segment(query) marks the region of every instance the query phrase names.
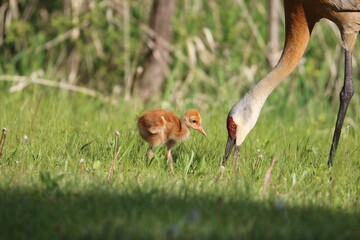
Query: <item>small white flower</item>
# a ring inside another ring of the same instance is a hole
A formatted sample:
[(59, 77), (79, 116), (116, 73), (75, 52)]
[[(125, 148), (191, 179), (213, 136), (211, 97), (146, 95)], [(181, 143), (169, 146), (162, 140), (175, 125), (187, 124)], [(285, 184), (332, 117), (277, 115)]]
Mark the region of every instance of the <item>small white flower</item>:
[(84, 159), (80, 159), (80, 162), (79, 160), (80, 164), (85, 162), (85, 160)]
[(120, 135), (119, 131), (116, 131), (115, 134), (116, 136), (120, 136)]
[(16, 161), (16, 164), (19, 164), (19, 161)]
[(257, 149), (257, 152), (260, 153), (262, 151), (259, 149)]
[(142, 66), (140, 66), (136, 68), (136, 70), (137, 74), (141, 74), (144, 70)]
[(28, 140), (28, 136), (26, 135), (25, 134), (23, 138), (26, 142)]
[(2, 129), (3, 133), (4, 132), (8, 130), (5, 128)]
[(220, 172), (223, 173), (225, 171), (225, 167), (223, 166), (220, 167)]
[(348, 125), (346, 128), (348, 130), (352, 127)]

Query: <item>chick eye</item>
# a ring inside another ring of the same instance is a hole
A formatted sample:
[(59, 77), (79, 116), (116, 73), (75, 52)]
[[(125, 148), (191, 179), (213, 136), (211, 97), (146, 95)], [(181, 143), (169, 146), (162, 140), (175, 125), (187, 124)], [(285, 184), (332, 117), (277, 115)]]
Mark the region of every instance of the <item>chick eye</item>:
[(192, 120), (193, 124), (194, 123), (198, 122), (196, 120)]

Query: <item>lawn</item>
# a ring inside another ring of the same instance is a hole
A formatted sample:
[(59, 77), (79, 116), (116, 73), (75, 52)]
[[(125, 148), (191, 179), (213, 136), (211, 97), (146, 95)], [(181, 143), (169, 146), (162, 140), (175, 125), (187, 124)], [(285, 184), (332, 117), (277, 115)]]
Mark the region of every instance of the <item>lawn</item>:
[[(298, 109), (292, 105), (276, 106), (276, 93), (272, 95), (264, 108), (257, 125), (245, 141), (240, 153), (239, 162), (234, 167), (231, 157), (224, 171), (220, 171), (220, 165), (226, 142), (225, 122), (228, 111), (235, 102), (231, 99), (210, 104), (200, 111), (203, 116), (203, 124), (208, 136), (192, 131), (188, 141), (178, 144), (172, 154), (176, 161), (174, 176), (169, 176), (164, 158), (165, 148), (156, 148), (154, 161), (148, 162), (145, 154), (147, 147), (138, 135), (135, 118), (150, 108), (164, 107), (181, 115), (187, 109), (179, 109), (163, 102), (155, 103), (145, 108), (135, 102), (118, 101), (115, 105), (108, 100), (34, 86), (21, 93), (9, 93), (3, 89), (0, 95), (0, 127), (7, 129), (5, 142), (0, 161), (0, 234), (2, 239), (360, 239), (360, 144), (358, 124), (360, 120), (359, 100), (357, 94), (350, 107), (333, 168), (328, 169), (327, 160), (338, 105), (314, 99)], [(270, 179), (264, 182), (266, 173), (271, 170)], [(276, 161), (274, 167), (270, 168), (272, 161)], [(186, 107), (194, 108), (190, 102)], [(118, 157), (113, 155), (119, 149)]]

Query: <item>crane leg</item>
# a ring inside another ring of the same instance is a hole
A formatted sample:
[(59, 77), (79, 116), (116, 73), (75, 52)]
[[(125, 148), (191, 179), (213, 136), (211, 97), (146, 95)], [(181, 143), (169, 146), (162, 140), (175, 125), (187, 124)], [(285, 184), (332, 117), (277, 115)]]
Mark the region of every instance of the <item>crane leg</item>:
[(340, 93), (340, 106), (335, 127), (335, 129), (329, 157), (328, 164), (329, 167), (332, 166), (334, 157), (336, 152), (339, 140), (341, 133), (341, 129), (343, 125), (348, 106), (352, 97), (354, 93), (354, 91), (352, 79), (352, 52), (347, 50), (345, 50), (345, 68), (344, 85)]

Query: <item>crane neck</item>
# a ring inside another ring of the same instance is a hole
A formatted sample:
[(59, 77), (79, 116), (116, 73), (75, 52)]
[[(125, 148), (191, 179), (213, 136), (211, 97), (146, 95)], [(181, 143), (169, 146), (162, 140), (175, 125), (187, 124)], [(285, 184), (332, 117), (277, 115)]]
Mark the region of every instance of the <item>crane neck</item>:
[(286, 0), (284, 3), (285, 10), (286, 26), (285, 25), (286, 33), (285, 42), (282, 55), (279, 61), (273, 70), (257, 84), (251, 89), (251, 94), (256, 100), (257, 98), (259, 104), (263, 105), (270, 94), (295, 68), (300, 61), (307, 47), (313, 27), (317, 20), (313, 20), (306, 16), (305, 12), (302, 5), (289, 7)]

